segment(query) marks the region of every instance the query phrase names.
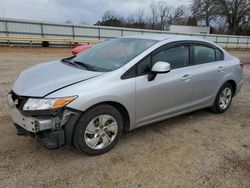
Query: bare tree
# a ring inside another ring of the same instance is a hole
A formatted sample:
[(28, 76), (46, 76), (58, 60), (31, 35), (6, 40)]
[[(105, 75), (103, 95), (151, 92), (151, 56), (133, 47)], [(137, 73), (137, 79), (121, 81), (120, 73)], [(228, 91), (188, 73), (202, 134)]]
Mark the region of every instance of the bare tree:
[(111, 26), (121, 27), (125, 25), (124, 24), (125, 22), (123, 17), (117, 15), (115, 11), (111, 10), (109, 10), (105, 12), (104, 13), (102, 17), (102, 20), (97, 22), (95, 25)]
[(131, 15), (127, 16), (126, 20), (127, 26), (134, 24), (136, 22), (136, 18), (135, 18), (134, 14), (129, 14)]
[(135, 12), (137, 13), (131, 14), (129, 15), (126, 20), (126, 25), (127, 27), (136, 28), (142, 28), (142, 29), (146, 28), (147, 24), (146, 21), (147, 23), (147, 19), (144, 18), (144, 9), (139, 9)]
[[(95, 25), (101, 25), (123, 27), (140, 28), (144, 29), (145, 28), (157, 29), (164, 30), (164, 27), (168, 24), (191, 25), (197, 25), (197, 23), (205, 23), (204, 25), (208, 26), (212, 24), (210, 23), (216, 24), (217, 21), (221, 20), (225, 21), (224, 27), (218, 30), (224, 33), (225, 23), (230, 33), (235, 34), (245, 34), (249, 33), (250, 25), (250, 0), (193, 0), (192, 9), (192, 13), (183, 5), (176, 8), (172, 7), (169, 7), (166, 1), (160, 1), (152, 2), (150, 6), (150, 15), (145, 15), (144, 9), (138, 9), (135, 13), (125, 17), (118, 15), (115, 11), (111, 10), (106, 11), (103, 15), (101, 20), (99, 20)], [(222, 26), (219, 22), (218, 26)]]
[(159, 22), (160, 26), (160, 29), (163, 30), (164, 30), (164, 27), (166, 23), (166, 18), (170, 11), (169, 7), (167, 6), (166, 2), (160, 1), (158, 3), (158, 8), (159, 14), (160, 24)]
[(151, 14), (151, 18), (150, 16), (149, 20), (151, 24), (151, 28), (154, 29), (155, 29), (156, 25), (158, 22), (159, 15), (158, 14), (157, 4), (154, 2), (152, 2), (150, 6)]
[(165, 2), (161, 1), (159, 2), (158, 3), (158, 9), (159, 19), (160, 29), (163, 30), (166, 24), (170, 25), (171, 24), (176, 24), (181, 23), (184, 21), (182, 20), (185, 14), (184, 7), (185, 6), (180, 6), (176, 8), (172, 7), (169, 7)]
[(174, 10), (172, 14), (170, 11), (167, 17), (167, 22), (169, 25), (172, 24), (178, 24), (181, 20), (185, 13), (184, 11), (184, 7), (182, 6), (180, 6), (175, 9)]
[(102, 22), (103, 22), (114, 19), (117, 17), (115, 11), (113, 10), (108, 10), (106, 11), (105, 11), (102, 17)]
[(228, 28), (231, 34), (240, 34), (244, 26), (245, 26), (249, 23), (250, 15), (250, 0), (217, 0), (217, 1), (216, 5), (218, 6), (220, 15), (226, 17), (228, 24)]
[(192, 12), (193, 16), (194, 17), (196, 18), (198, 22), (202, 22), (205, 23), (205, 26), (210, 26), (210, 22), (215, 19), (218, 15), (218, 8), (216, 7), (215, 0), (193, 0), (193, 3), (191, 7)]
[(138, 9), (136, 15), (135, 13), (136, 21), (138, 24), (143, 24), (144, 22), (144, 9)]
[(187, 20), (187, 23), (185, 23), (189, 26), (197, 26), (197, 20), (195, 16), (189, 16)]

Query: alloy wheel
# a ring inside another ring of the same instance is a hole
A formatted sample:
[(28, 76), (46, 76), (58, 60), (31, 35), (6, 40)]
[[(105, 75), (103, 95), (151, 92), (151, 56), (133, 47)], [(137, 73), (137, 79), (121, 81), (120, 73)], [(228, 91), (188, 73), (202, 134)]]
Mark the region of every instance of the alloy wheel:
[(227, 88), (224, 89), (221, 93), (219, 100), (219, 105), (222, 110), (226, 109), (230, 104), (230, 103), (232, 99), (232, 93), (231, 89), (227, 87)]
[(117, 122), (112, 116), (108, 115), (101, 115), (96, 117), (92, 120), (90, 122), (87, 126), (85, 130), (84, 137), (85, 142), (88, 146), (89, 147), (93, 149), (101, 149), (105, 148), (111, 144), (114, 140), (116, 138), (118, 130), (118, 126)]

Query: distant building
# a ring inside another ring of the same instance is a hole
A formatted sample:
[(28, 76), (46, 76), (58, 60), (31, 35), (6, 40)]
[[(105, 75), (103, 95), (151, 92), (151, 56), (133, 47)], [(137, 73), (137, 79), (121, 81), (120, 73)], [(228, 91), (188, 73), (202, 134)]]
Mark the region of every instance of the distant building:
[(174, 33), (178, 33), (195, 34), (210, 34), (210, 32), (211, 28), (209, 27), (204, 27), (192, 26), (176, 25), (167, 25), (165, 28), (166, 31), (169, 31)]

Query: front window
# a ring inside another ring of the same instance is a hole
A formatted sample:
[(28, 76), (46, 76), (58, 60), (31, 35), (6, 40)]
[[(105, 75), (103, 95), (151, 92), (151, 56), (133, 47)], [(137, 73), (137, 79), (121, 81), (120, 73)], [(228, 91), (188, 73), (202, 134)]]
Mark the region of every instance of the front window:
[(189, 60), (189, 46), (181, 45), (182, 46), (178, 46), (166, 49), (159, 52), (152, 56), (152, 63), (151, 60), (151, 56), (148, 56), (139, 62), (137, 69), (137, 73), (138, 75), (142, 75), (150, 72), (151, 68), (156, 62), (161, 61), (170, 63), (172, 69), (182, 68), (183, 67), (188, 66)]
[(104, 71), (111, 71), (120, 68), (138, 55), (150, 47), (158, 41), (154, 40), (142, 39), (128, 38), (119, 38), (111, 40), (104, 42), (103, 42), (82, 53), (77, 56), (70, 61), (75, 62), (73, 61), (82, 63), (95, 67)]
[(160, 51), (160, 52), (154, 55), (152, 59), (152, 63), (154, 64), (159, 61), (162, 61), (170, 63), (171, 67), (171, 69), (175, 69), (180, 68), (187, 66), (188, 66), (189, 60), (189, 46), (182, 45), (180, 46), (175, 47)]

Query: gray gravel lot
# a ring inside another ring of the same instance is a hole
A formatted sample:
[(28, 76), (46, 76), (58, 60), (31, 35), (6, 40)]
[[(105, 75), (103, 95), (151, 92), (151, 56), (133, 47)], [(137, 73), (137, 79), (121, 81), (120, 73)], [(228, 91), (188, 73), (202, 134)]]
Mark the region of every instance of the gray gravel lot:
[[(67, 56), (70, 54), (70, 49), (46, 48), (32, 48), (0, 47), (0, 174), (0, 187), (120, 187), (244, 187), (250, 187), (250, 64), (244, 67), (245, 75), (245, 83), (240, 94), (234, 100), (231, 107), (226, 113), (218, 115), (210, 113), (206, 110), (201, 110), (185, 115), (138, 129), (124, 134), (122, 138), (115, 148), (109, 152), (100, 156), (89, 156), (79, 153), (72, 148), (62, 148), (58, 150), (47, 150), (39, 145), (35, 140), (29, 137), (19, 137), (15, 135), (15, 131), (9, 116), (6, 95), (16, 77), (20, 71), (34, 64)], [(250, 62), (250, 51), (231, 51), (245, 62)]]

